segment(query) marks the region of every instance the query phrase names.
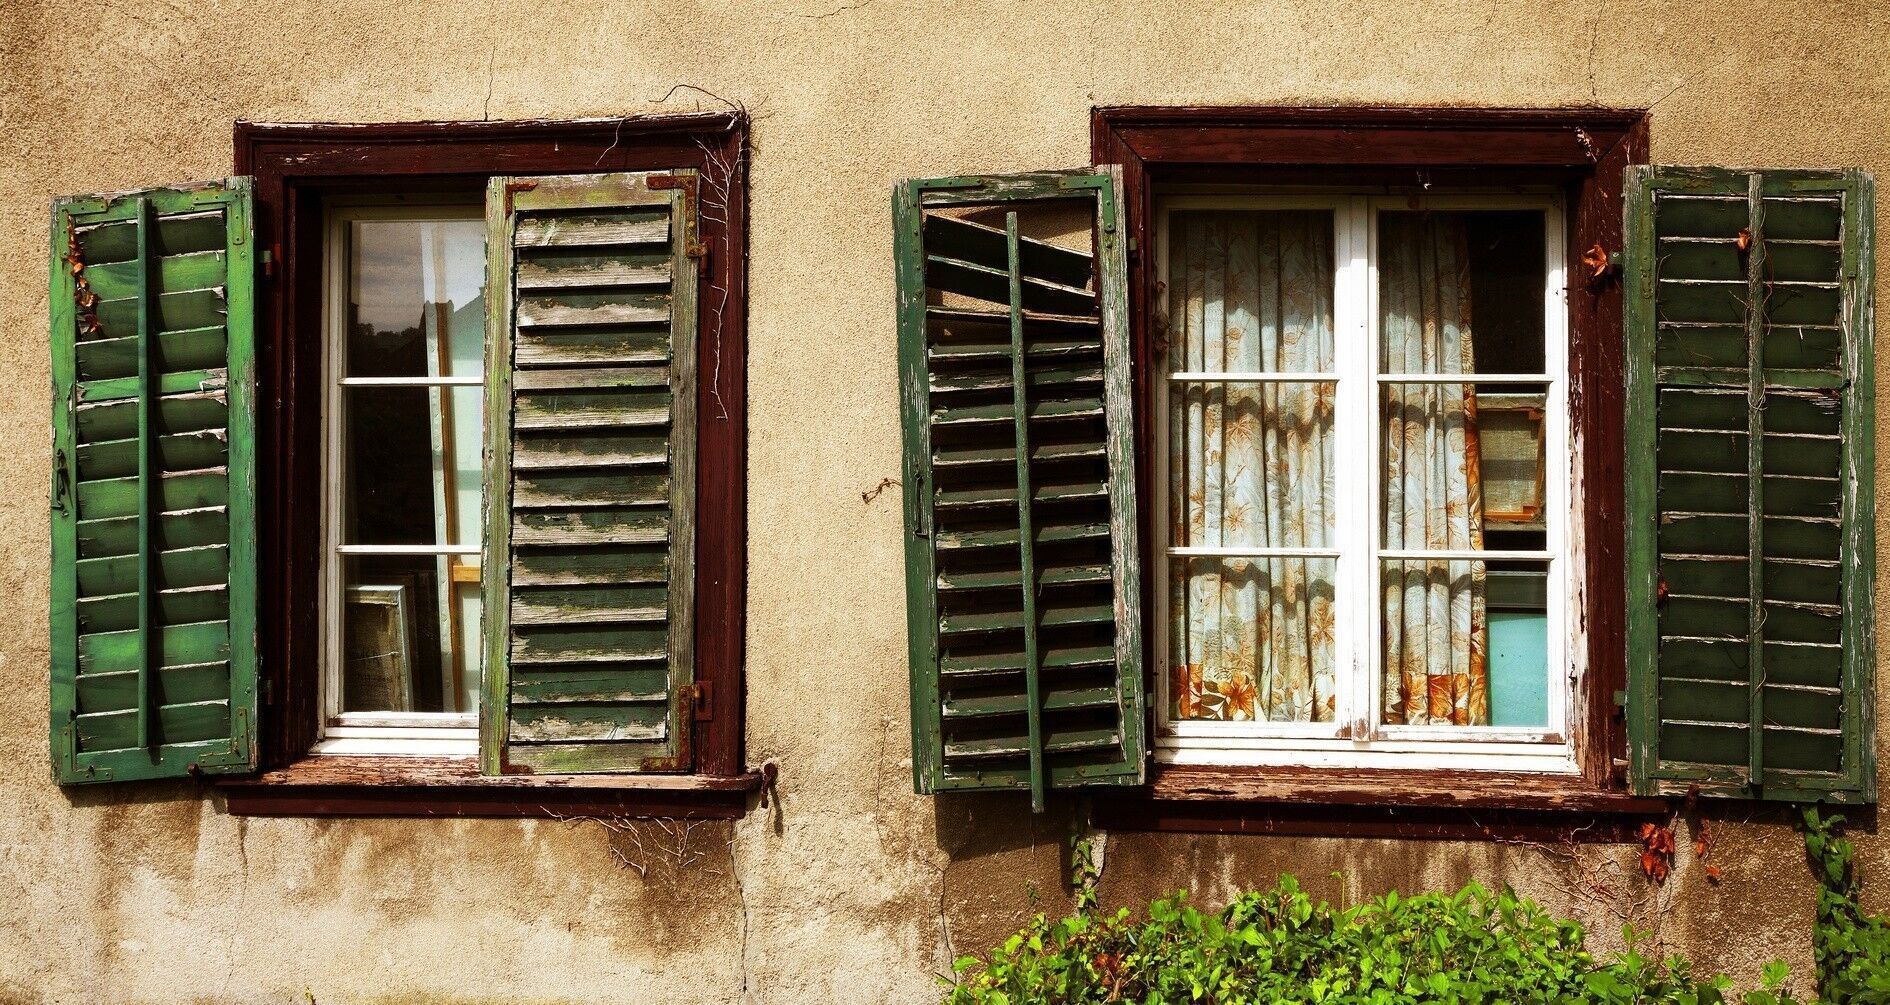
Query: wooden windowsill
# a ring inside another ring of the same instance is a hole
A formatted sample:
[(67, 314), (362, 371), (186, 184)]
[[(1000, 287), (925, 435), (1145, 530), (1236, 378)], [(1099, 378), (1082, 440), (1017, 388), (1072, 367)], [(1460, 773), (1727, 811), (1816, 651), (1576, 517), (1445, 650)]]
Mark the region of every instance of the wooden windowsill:
[(1595, 787), (1577, 776), (1465, 771), (1156, 765), (1143, 788), (1095, 797), (1096, 822), (1110, 829), (1347, 836), (1604, 841), (1630, 840), (1641, 821), (1671, 814), (1675, 802)]
[(287, 766), (253, 776), (220, 780), (217, 784), (231, 814), (266, 816), (483, 816), (514, 817), (598, 816), (736, 818), (746, 811), (750, 795), (763, 787), (765, 776), (757, 770), (734, 776), (682, 775), (482, 775), (474, 758), (327, 755), (308, 757)]

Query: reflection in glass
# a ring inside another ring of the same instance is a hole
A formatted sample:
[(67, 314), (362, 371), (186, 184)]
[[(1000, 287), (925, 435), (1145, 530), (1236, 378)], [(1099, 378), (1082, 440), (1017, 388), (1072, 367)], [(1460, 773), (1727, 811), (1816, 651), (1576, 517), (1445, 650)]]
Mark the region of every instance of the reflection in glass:
[[(480, 540), (482, 469), (482, 387), (462, 382), (481, 377), (484, 340), (484, 227), (478, 219), (367, 219), (351, 220), (345, 230), (348, 305), (335, 434), (340, 439), (336, 544), (412, 549), (406, 553), (350, 554), (341, 559), (341, 706), (342, 711), (467, 712), (476, 708), (482, 648), (479, 644), (479, 566), (477, 554), (440, 554), (444, 547), (474, 545)], [(406, 387), (372, 383), (373, 378), (411, 378)]]
[(366, 377), (478, 376), (482, 370), (484, 319), (484, 225), (482, 220), (404, 220), (364, 219), (349, 224), (347, 352), (345, 376)]

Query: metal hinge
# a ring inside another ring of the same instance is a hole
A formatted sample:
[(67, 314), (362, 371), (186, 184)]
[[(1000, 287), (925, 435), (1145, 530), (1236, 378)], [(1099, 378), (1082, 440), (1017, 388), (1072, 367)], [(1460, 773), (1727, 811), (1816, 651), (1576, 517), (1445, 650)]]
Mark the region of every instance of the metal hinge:
[(695, 721), (704, 722), (711, 720), (713, 713), (713, 690), (711, 682), (701, 681), (690, 686), (690, 694), (693, 705), (693, 717)]
[(683, 245), (685, 257), (696, 260), (699, 272), (706, 274), (708, 266), (708, 249), (705, 242), (701, 240), (698, 221), (700, 202), (700, 174), (655, 174), (648, 177), (645, 183), (650, 190), (679, 190), (683, 193), (682, 204)]

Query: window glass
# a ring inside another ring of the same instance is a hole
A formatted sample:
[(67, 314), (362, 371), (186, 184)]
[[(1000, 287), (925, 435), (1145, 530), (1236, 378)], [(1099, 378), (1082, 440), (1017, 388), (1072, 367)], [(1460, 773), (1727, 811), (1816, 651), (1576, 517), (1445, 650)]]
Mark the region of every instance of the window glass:
[(1166, 743), (1213, 751), (1243, 749), (1386, 751), (1426, 757), (1438, 740), (1553, 743), (1565, 707), (1566, 675), (1551, 672), (1562, 646), (1553, 604), (1564, 563), (1557, 503), (1563, 500), (1560, 323), (1553, 315), (1549, 200), (1454, 197), (1438, 201), (1358, 195), (1171, 199), (1162, 218), (1163, 473), (1166, 580), (1162, 602)]
[(481, 522), (484, 226), (478, 218), (363, 211), (335, 231), (343, 239), (345, 334), (332, 402), (331, 423), (337, 434), (331, 537), (337, 563), (340, 673), (330, 676), (339, 693), (329, 705), (340, 712), (459, 713), (475, 711), (480, 673), (478, 548)]
[(1457, 560), (1452, 553), (1545, 549), (1543, 420), (1549, 393), (1544, 367), (1544, 226), (1541, 212), (1384, 210), (1376, 215), (1380, 372), (1397, 380), (1381, 385), (1381, 547), (1400, 556), (1381, 565), (1382, 721), (1387, 724), (1444, 726), (1547, 725), (1540, 698), (1546, 686), (1546, 565), (1539, 562)]
[(1177, 676), (1170, 697), (1173, 717), (1186, 719), (1328, 722), (1336, 713), (1333, 616), (1338, 564), (1318, 551), (1333, 547), (1336, 525), (1334, 474), (1334, 214), (1328, 210), (1264, 210), (1236, 212), (1183, 212), (1171, 216), (1169, 436), (1171, 542), (1179, 547), (1171, 569), (1171, 664)]

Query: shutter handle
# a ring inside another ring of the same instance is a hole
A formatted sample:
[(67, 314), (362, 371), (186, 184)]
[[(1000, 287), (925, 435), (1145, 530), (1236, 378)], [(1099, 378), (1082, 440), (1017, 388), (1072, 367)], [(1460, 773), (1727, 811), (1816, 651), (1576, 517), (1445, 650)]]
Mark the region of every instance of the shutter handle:
[(70, 485), (70, 478), (64, 456), (54, 470), (52, 505), (62, 516), (69, 515)]
[(930, 507), (926, 505), (927, 494), (925, 465), (921, 462), (914, 461), (910, 481), (911, 491), (908, 495), (912, 509), (910, 522), (915, 536), (923, 538), (931, 536)]
[[(52, 506), (62, 515), (70, 515), (72, 503), (72, 454), (68, 451), (59, 451), (53, 473), (52, 496)], [(76, 411), (78, 395), (78, 381), (74, 378), (67, 392), (65, 406), (67, 427), (76, 435), (77, 423)]]

